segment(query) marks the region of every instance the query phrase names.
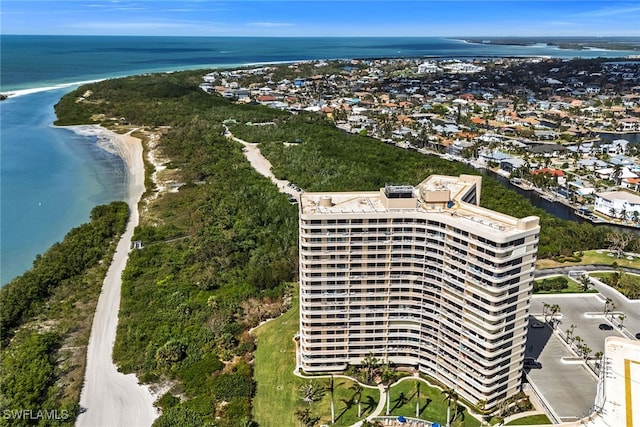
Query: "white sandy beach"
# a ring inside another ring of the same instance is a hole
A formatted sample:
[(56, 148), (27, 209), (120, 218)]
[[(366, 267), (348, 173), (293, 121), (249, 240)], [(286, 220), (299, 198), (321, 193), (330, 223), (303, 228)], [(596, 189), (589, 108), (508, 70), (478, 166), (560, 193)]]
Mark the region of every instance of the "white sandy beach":
[(84, 135), (96, 135), (102, 143), (109, 142), (107, 149), (120, 155), (126, 164), (128, 173), (128, 203), (131, 212), (129, 222), (119, 242), (111, 265), (105, 278), (94, 317), (87, 353), (87, 363), (80, 404), (84, 411), (78, 417), (76, 425), (81, 427), (150, 426), (159, 415), (153, 406), (154, 398), (148, 386), (139, 385), (135, 374), (124, 375), (118, 371), (112, 359), (113, 346), (115, 341), (121, 291), (121, 275), (127, 261), (134, 229), (138, 223), (138, 203), (144, 190), (144, 169), (142, 144), (140, 140), (129, 135), (120, 135), (98, 126), (71, 126), (71, 130)]
[(2, 94), (10, 98), (13, 97), (22, 96), (40, 92), (47, 91), (76, 86), (79, 86), (85, 84), (94, 83), (105, 79), (97, 79), (95, 80), (91, 80), (60, 84), (52, 86), (40, 87), (26, 89), (22, 89), (12, 90), (2, 92)]

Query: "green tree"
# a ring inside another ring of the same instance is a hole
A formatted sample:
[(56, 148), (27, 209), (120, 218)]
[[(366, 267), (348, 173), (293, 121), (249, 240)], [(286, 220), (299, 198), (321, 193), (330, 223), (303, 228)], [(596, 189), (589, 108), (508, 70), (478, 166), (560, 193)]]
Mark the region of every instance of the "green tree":
[(381, 383), (384, 385), (386, 397), (386, 415), (390, 415), (390, 388), (391, 384), (395, 381), (397, 375), (395, 371), (390, 367), (388, 363), (385, 363), (382, 368), (381, 379)]
[(355, 402), (358, 406), (358, 419), (361, 418), (361, 403), (362, 397), (363, 387), (360, 383), (356, 381), (348, 388), (354, 391), (353, 400), (354, 398)]
[(371, 351), (363, 360), (362, 365), (365, 370), (367, 382), (370, 383), (373, 379), (377, 372), (380, 366), (380, 362), (378, 358), (374, 356), (374, 355)]
[(591, 284), (591, 281), (588, 275), (586, 274), (584, 274), (580, 276), (579, 284), (580, 283), (582, 291), (588, 291)]
[(330, 400), (331, 412), (331, 423), (334, 424), (335, 422), (334, 396), (335, 388), (341, 384), (335, 384), (333, 374), (331, 374), (330, 378), (327, 383), (325, 387), (325, 390), (329, 392), (331, 401)]
[(416, 396), (416, 410), (415, 414), (416, 418), (419, 418), (420, 410), (420, 395), (421, 381), (416, 380), (415, 384)]
[(455, 419), (457, 415), (457, 403), (459, 397), (457, 392), (453, 389), (449, 388), (446, 388), (440, 393), (444, 395), (444, 399), (442, 399), (447, 401), (447, 427), (450, 427), (452, 418), (451, 417), (450, 412), (452, 405), (456, 410), (454, 414), (453, 419)]
[(623, 313), (622, 313), (618, 315), (619, 322), (619, 326), (622, 330), (623, 326), (623, 323), (627, 316)]

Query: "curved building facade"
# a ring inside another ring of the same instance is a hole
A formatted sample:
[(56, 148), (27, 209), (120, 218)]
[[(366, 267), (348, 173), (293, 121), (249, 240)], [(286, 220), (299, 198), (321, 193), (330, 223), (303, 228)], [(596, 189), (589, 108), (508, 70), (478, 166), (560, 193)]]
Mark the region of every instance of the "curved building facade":
[(431, 176), (416, 187), (389, 185), (377, 192), (325, 193), (302, 193), (300, 201), (300, 338), (301, 368), (308, 372), (339, 371), (358, 364), (370, 354), (396, 365), (412, 366), (446, 384), (472, 403), (485, 400), (488, 408), (520, 390), (528, 318), (540, 223), (537, 217), (518, 219), (479, 207), (481, 176), (462, 175), (458, 177)]

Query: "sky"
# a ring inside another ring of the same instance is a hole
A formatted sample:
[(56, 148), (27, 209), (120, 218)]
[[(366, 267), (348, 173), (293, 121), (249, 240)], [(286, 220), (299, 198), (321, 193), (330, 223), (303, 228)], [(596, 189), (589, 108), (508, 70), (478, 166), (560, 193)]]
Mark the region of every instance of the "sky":
[(640, 36), (640, 1), (592, 0), (542, 0), (532, 1), (516, 0), (476, 1), (456, 0), (388, 1), (365, 0), (301, 1), (255, 1), (244, 0), (222, 1), (199, 0), (0, 0), (0, 34), (77, 35), (232, 36), (304, 36), (439, 36), (443, 37), (502, 36)]

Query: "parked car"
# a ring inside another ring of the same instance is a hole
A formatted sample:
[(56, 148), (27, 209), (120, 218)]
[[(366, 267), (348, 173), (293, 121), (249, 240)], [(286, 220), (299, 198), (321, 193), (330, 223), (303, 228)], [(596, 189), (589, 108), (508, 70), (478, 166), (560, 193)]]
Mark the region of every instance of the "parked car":
[(601, 323), (600, 325), (599, 323), (599, 329), (602, 330), (611, 330), (614, 328), (610, 325), (605, 323)]
[(538, 321), (535, 321), (531, 323), (531, 327), (534, 328), (544, 328), (544, 324)]

